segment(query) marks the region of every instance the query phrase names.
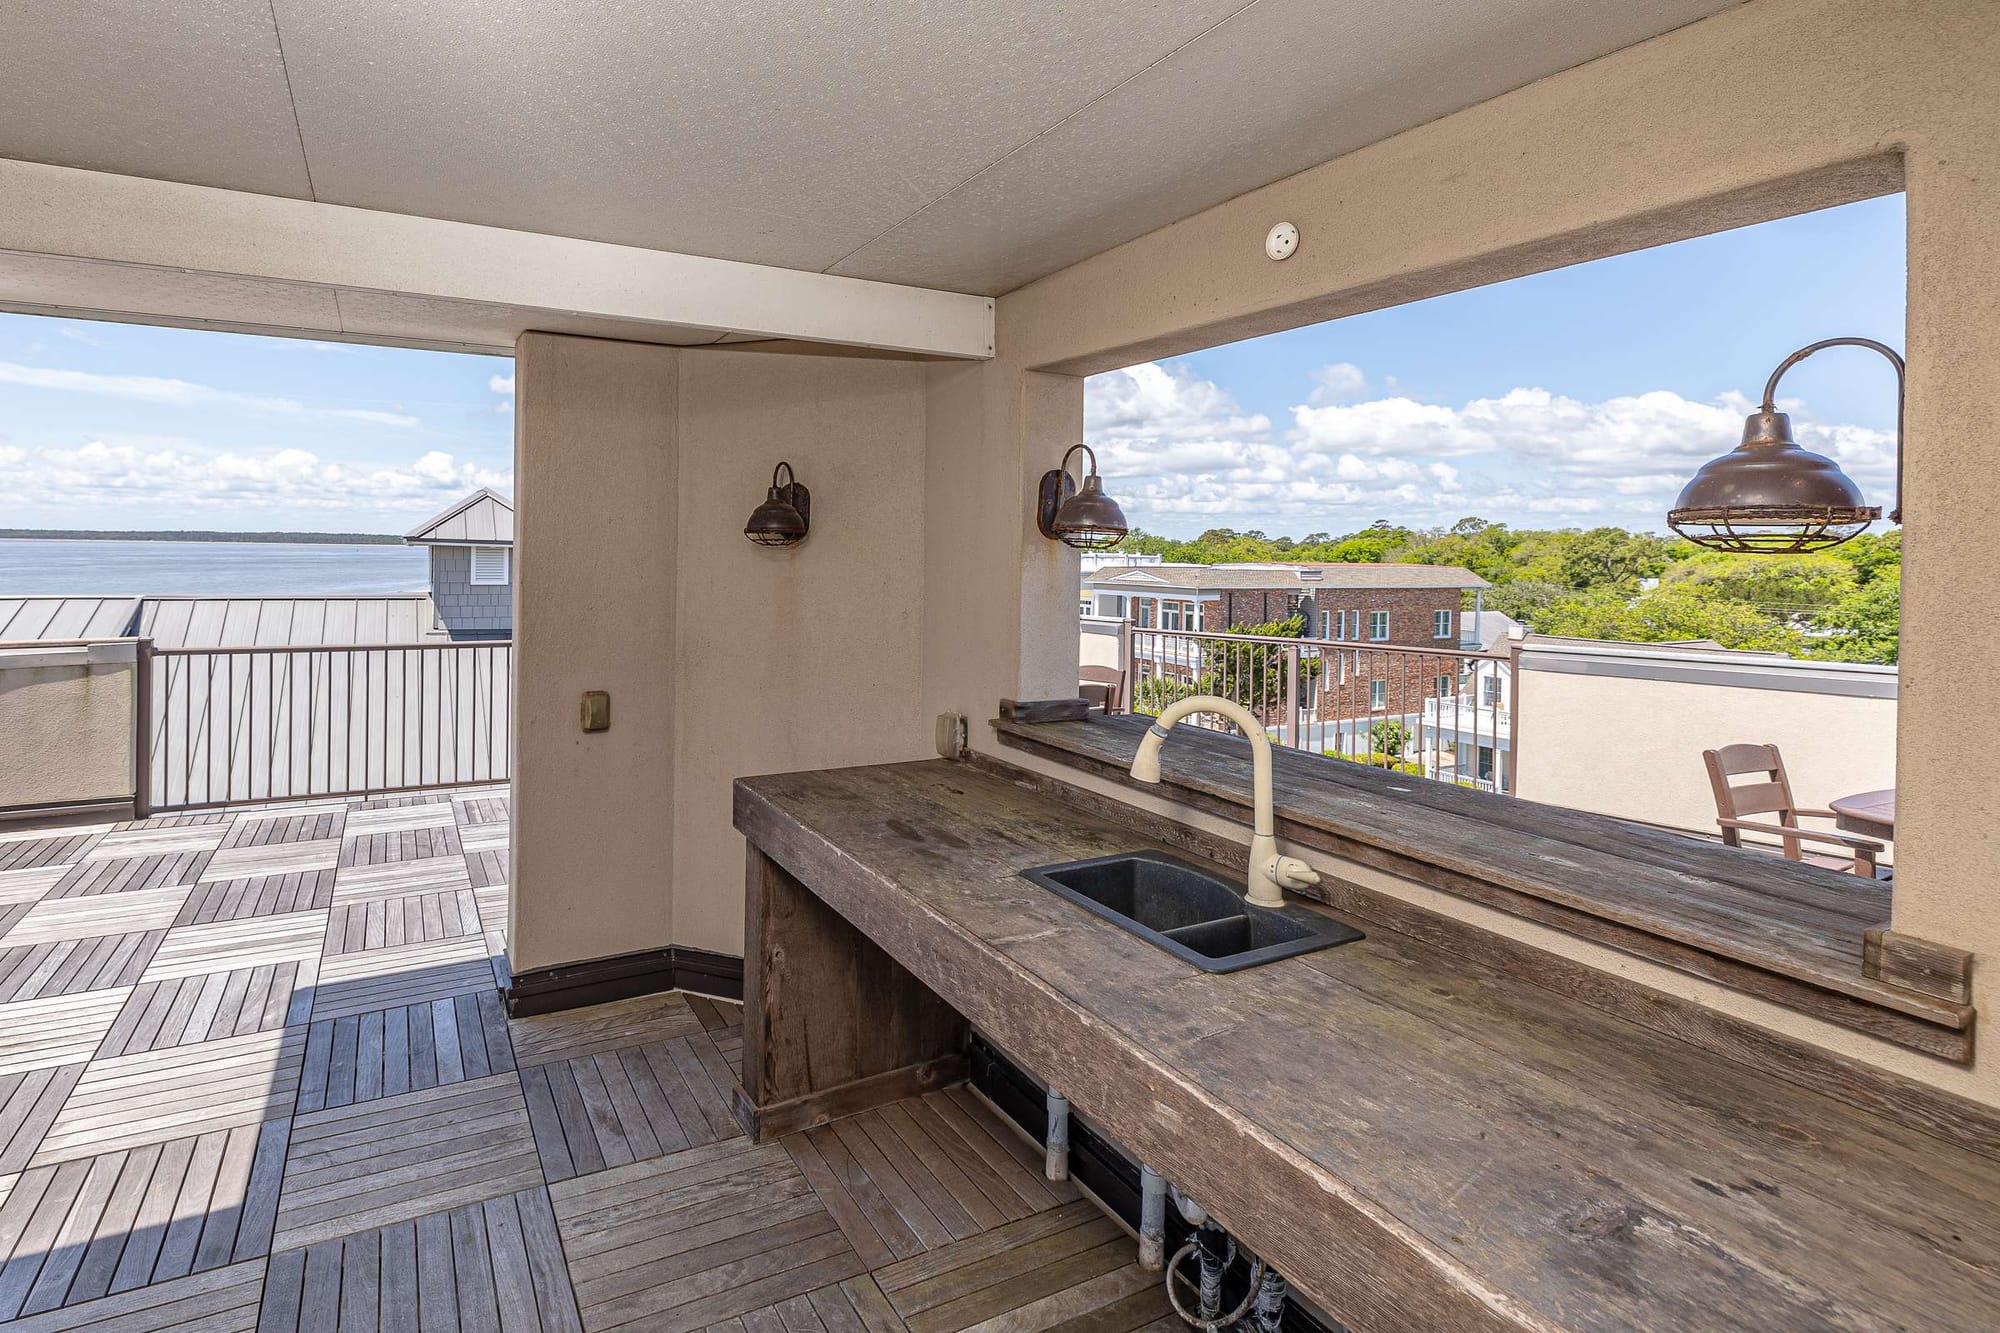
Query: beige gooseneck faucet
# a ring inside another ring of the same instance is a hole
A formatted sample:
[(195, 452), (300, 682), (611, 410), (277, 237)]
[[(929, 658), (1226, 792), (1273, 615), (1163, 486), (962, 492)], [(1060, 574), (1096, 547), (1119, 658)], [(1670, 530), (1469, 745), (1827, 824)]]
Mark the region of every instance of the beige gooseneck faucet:
[(1273, 809), (1271, 745), (1263, 727), (1249, 711), (1233, 701), (1214, 695), (1197, 695), (1177, 700), (1162, 711), (1142, 739), (1129, 771), (1135, 780), (1155, 784), (1160, 783), (1160, 751), (1173, 726), (1194, 713), (1213, 713), (1233, 722), (1244, 734), (1252, 746), (1253, 780), (1253, 828), (1248, 877), (1248, 902), (1267, 909), (1283, 907), (1282, 889), (1299, 889), (1320, 882), (1319, 873), (1299, 859), (1281, 854), (1276, 839)]

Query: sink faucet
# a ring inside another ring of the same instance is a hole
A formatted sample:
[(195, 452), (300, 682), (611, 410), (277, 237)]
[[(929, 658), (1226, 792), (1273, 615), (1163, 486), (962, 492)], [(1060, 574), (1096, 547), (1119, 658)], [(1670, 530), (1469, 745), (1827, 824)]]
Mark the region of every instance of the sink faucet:
[(1284, 906), (1281, 889), (1299, 889), (1320, 882), (1319, 874), (1300, 859), (1280, 854), (1276, 840), (1273, 809), (1271, 745), (1263, 727), (1247, 709), (1228, 699), (1211, 695), (1197, 695), (1178, 700), (1163, 710), (1143, 737), (1129, 771), (1135, 780), (1157, 784), (1160, 778), (1160, 751), (1173, 726), (1188, 716), (1200, 713), (1214, 713), (1236, 724), (1250, 742), (1253, 753), (1253, 829), (1248, 879), (1248, 902), (1268, 909)]

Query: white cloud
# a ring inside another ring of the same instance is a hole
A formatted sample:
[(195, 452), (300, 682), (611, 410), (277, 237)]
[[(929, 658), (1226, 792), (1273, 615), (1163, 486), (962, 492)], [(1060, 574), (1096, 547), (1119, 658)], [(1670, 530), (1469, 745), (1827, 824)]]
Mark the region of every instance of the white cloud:
[(504, 375), (494, 374), (489, 379), (488, 388), (495, 393), (509, 395), (514, 394), (515, 379), (512, 374)]
[[(1698, 466), (1736, 443), (1749, 404), (1738, 394), (1703, 403), (1663, 389), (1589, 402), (1528, 386), (1456, 406), (1419, 402), (1396, 392), (1347, 402), (1369, 384), (1360, 368), (1341, 363), (1314, 373), (1305, 401), (1292, 407), (1292, 428), (1279, 433), (1263, 414), (1247, 412), (1227, 390), (1180, 367), (1142, 365), (1092, 378), (1086, 392), (1086, 438), (1098, 451), (1112, 490), (1136, 522), (1180, 532), (1216, 525), (1277, 531), (1346, 530), (1383, 518), (1421, 526), (1449, 522), (1469, 512), (1511, 522), (1597, 520), (1658, 529), (1679, 488)], [(1893, 472), (1893, 438), (1884, 430), (1812, 422), (1796, 404), (1788, 404), (1802, 445), (1830, 455), (1872, 495), (1885, 495)]]
[(1367, 385), (1366, 377), (1361, 368), (1350, 363), (1340, 362), (1323, 367), (1312, 376), (1315, 385), (1309, 397), (1309, 403), (1323, 405), (1352, 399), (1363, 393)]
[(0, 448), (0, 488), (18, 505), (73, 512), (81, 508), (146, 506), (177, 510), (228, 510), (232, 515), (277, 510), (353, 511), (430, 511), (477, 487), (510, 488), (512, 473), (485, 469), (441, 451), (429, 451), (407, 464), (356, 465), (325, 460), (305, 448), (281, 448), (265, 452), (214, 450), (189, 442), (150, 438), (137, 440), (94, 440), (76, 447)]
[(228, 408), (280, 415), (334, 419), (397, 427), (419, 426), (419, 418), (399, 412), (368, 409), (315, 407), (290, 398), (238, 393), (179, 379), (136, 375), (116, 375), (0, 362), (0, 382), (54, 391), (81, 393), (139, 401), (162, 406)]

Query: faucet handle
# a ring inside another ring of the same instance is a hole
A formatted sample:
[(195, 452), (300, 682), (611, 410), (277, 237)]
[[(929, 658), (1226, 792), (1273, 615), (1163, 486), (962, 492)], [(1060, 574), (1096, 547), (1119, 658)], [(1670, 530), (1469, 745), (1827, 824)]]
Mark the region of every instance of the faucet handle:
[(1287, 856), (1279, 856), (1272, 875), (1283, 888), (1297, 889), (1318, 884), (1322, 880), (1319, 872), (1298, 858)]

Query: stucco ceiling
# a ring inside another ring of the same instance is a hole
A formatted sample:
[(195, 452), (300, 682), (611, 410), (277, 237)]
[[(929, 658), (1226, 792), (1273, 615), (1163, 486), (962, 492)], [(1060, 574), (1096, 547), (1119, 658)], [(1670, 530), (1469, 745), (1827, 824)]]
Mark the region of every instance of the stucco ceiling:
[(1266, 182), (1731, 6), (1739, 0), (1018, 0), (1003, 4), (908, 0), (568, 0), (44, 0), (0, 7), (0, 156), (982, 294), (997, 294)]

